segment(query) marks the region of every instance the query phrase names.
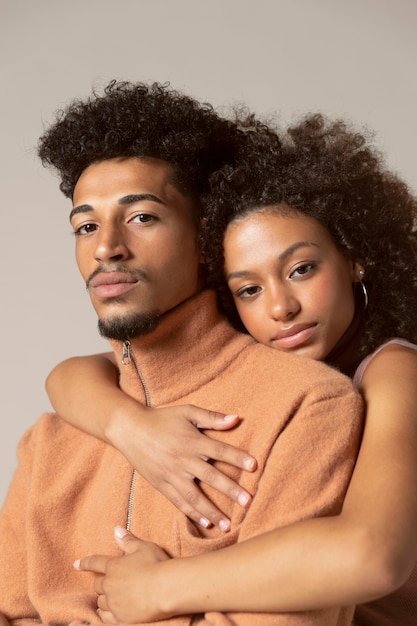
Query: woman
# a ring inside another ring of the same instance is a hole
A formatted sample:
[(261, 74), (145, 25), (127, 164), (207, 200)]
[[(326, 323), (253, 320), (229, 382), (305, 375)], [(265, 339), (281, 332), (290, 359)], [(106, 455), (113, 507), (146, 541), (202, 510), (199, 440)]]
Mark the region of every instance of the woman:
[[(222, 305), (233, 323), (262, 343), (324, 361), (354, 377), (366, 400), (367, 417), (361, 452), (340, 516), (309, 520), (213, 553), (187, 559), (170, 559), (156, 546), (142, 543), (118, 529), (121, 548), (130, 555), (116, 559), (114, 571), (98, 579), (99, 603), (103, 620), (111, 620), (115, 603), (129, 608), (127, 612), (113, 614), (119, 619), (136, 621), (165, 618), (177, 614), (216, 611), (293, 611), (366, 602), (393, 592), (409, 578), (417, 559), (415, 528), (417, 517), (416, 473), (417, 401), (414, 396), (417, 377), (416, 347), (417, 333), (416, 233), (414, 228), (417, 204), (404, 183), (384, 168), (381, 158), (367, 145), (363, 136), (349, 130), (342, 122), (330, 123), (320, 116), (311, 116), (281, 136), (258, 127), (252, 131), (250, 118), (242, 123), (248, 135), (236, 167), (217, 173), (212, 182), (212, 192), (206, 201), (202, 244), (211, 284), (217, 288)], [(105, 383), (98, 380), (98, 359), (64, 361), (47, 380), (51, 401), (62, 417), (117, 446), (144, 476), (143, 457), (155, 459), (163, 448), (158, 422), (174, 415), (188, 427), (185, 460), (188, 485), (203, 473), (204, 458), (212, 458), (210, 444), (189, 422), (208, 427), (207, 413), (193, 407), (153, 410), (153, 420), (146, 419), (145, 411), (114, 389), (115, 369), (106, 369)], [(415, 624), (417, 615), (416, 570), (407, 584), (397, 592), (379, 602), (358, 607), (354, 624)], [(180, 503), (182, 510), (205, 525), (213, 521), (227, 530), (227, 522), (202, 499), (201, 510), (184, 499)], [(217, 473), (217, 486), (247, 505), (251, 498)], [(85, 389), (82, 415), (69, 403), (74, 386)], [(183, 456), (167, 433), (164, 458)], [(90, 395), (102, 397), (102, 406), (92, 408), (85, 410)], [(137, 579), (129, 591), (123, 583), (127, 568)], [(252, 460), (241, 453), (234, 464), (242, 465)], [(113, 420), (118, 404), (125, 421)], [(77, 564), (80, 569), (91, 569), (88, 558)], [(354, 375), (361, 361), (372, 354), (370, 360)], [(164, 479), (173, 485), (169, 466)], [(226, 461), (233, 459), (233, 450), (228, 448)], [(151, 455), (144, 450), (154, 441)], [(90, 394), (92, 384), (100, 394)], [(228, 424), (217, 415), (217, 423)], [(157, 487), (160, 478), (151, 477)]]

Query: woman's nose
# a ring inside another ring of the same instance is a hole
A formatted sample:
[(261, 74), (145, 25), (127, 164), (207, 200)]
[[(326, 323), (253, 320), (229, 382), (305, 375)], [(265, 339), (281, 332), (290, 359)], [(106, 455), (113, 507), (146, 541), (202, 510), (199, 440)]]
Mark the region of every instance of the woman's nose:
[(295, 317), (300, 310), (300, 304), (296, 297), (291, 292), (291, 290), (285, 287), (274, 287), (270, 295), (270, 315), (272, 319), (283, 321), (289, 320)]

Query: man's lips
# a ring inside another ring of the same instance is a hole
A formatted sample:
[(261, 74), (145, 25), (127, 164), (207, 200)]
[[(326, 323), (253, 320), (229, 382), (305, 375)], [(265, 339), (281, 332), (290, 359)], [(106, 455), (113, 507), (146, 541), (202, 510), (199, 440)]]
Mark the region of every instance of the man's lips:
[(278, 348), (285, 349), (294, 349), (306, 343), (313, 336), (316, 326), (315, 322), (308, 324), (296, 324), (288, 328), (283, 329), (272, 338), (271, 343)]
[(120, 272), (101, 272), (92, 278), (87, 287), (99, 298), (108, 298), (117, 297), (123, 295), (135, 287), (139, 279), (132, 274)]

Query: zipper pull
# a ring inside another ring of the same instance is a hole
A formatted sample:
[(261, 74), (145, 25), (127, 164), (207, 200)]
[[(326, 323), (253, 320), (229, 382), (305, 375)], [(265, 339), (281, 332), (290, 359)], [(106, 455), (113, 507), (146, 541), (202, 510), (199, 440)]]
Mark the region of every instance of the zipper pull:
[(130, 342), (131, 341), (127, 340), (123, 342), (122, 347), (122, 357), (121, 361), (123, 365), (129, 365), (131, 361), (130, 352)]

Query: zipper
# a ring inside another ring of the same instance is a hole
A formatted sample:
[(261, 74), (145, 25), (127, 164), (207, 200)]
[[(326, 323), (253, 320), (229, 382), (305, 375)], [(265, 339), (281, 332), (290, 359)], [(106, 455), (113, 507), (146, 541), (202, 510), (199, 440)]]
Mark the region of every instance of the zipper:
[(132, 520), (133, 508), (135, 492), (136, 481), (137, 475), (136, 470), (133, 470), (130, 487), (128, 502), (127, 514), (125, 527), (127, 531), (131, 532)]
[[(123, 365), (128, 366), (132, 361), (144, 389), (146, 402), (146, 406), (150, 407), (151, 403), (150, 392), (135, 356), (131, 349), (131, 345), (129, 340), (125, 340), (122, 345), (122, 357), (121, 361)], [(134, 468), (132, 475), (128, 501), (128, 505), (126, 523), (126, 530), (130, 531), (132, 522), (133, 508), (135, 496), (135, 491), (137, 476), (136, 470)]]
[(122, 358), (121, 360), (122, 364), (126, 366), (130, 364), (131, 360), (130, 353), (130, 341), (124, 341), (122, 344)]
[(131, 344), (129, 340), (125, 340), (122, 345), (122, 358), (121, 360), (122, 364), (126, 366), (131, 364), (132, 361), (134, 365), (139, 378), (142, 384), (145, 394), (146, 402), (146, 406), (151, 407), (151, 401), (149, 389), (147, 385), (135, 356), (131, 348)]

